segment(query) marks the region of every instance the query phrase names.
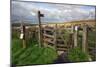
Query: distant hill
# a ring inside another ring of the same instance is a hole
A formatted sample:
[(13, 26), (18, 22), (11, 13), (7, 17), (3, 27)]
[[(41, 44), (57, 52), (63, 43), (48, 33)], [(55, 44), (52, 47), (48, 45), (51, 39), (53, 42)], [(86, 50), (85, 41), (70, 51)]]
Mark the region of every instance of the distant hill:
[[(15, 26), (18, 27), (22, 24), (20, 23), (11, 23), (11, 26)], [(23, 24), (26, 26), (33, 26), (38, 24), (25, 23)]]
[(90, 26), (95, 26), (96, 24), (96, 20), (81, 20), (77, 21), (67, 22), (64, 23), (68, 23), (67, 24), (69, 23), (70, 24), (86, 24)]
[[(73, 25), (78, 24), (83, 24), (84, 23), (91, 26), (95, 26), (96, 24), (96, 20), (80, 20), (78, 21), (74, 21), (68, 22), (56, 23), (58, 22), (50, 23), (46, 23), (45, 21), (44, 25), (45, 23), (48, 24), (52, 24), (50, 25), (55, 24), (66, 24), (68, 25), (75, 24)], [(27, 26), (31, 26), (38, 25), (36, 24), (26, 22), (23, 24)], [(21, 25), (21, 23), (17, 22), (15, 23), (11, 23), (12, 26), (17, 26), (17, 27)]]

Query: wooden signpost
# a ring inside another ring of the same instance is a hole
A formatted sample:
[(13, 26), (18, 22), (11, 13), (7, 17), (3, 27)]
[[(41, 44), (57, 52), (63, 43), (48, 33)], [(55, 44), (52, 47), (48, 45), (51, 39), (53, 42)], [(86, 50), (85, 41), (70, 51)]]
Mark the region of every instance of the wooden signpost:
[(38, 32), (39, 38), (39, 47), (43, 46), (42, 45), (42, 32), (41, 21), (41, 17), (44, 17), (44, 15), (39, 12), (41, 11), (38, 11), (38, 16), (39, 28)]

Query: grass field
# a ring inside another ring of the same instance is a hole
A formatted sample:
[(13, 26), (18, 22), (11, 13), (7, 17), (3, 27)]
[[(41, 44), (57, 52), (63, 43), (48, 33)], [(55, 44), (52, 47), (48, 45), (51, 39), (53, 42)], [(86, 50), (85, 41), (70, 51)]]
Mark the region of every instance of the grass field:
[[(38, 42), (36, 41), (39, 41), (35, 39), (37, 38), (32, 38), (28, 40), (27, 38), (27, 48), (21, 48), (23, 47), (22, 45), (22, 41), (23, 40), (19, 39), (19, 34), (21, 33), (14, 31), (12, 31), (12, 39), (11, 50), (12, 54), (11, 52), (12, 56), (11, 54), (12, 62), (12, 64), (15, 65), (28, 65), (35, 64), (33, 65), (42, 64), (50, 64), (54, 63), (55, 60), (57, 60), (58, 56), (56, 49), (53, 47), (38, 47)], [(68, 51), (68, 55), (67, 60), (68, 58), (71, 62), (88, 61), (87, 58), (87, 54), (86, 54), (81, 51), (82, 48), (80, 47), (82, 47), (82, 34), (83, 33), (79, 32), (78, 39), (78, 44), (79, 48), (81, 48), (81, 49), (75, 48), (76, 49), (70, 49), (69, 53)], [(96, 31), (89, 31), (88, 34), (88, 47), (92, 47), (94, 49), (90, 50), (89, 48), (89, 56), (91, 57), (92, 61), (95, 61), (96, 59), (96, 53), (95, 55), (96, 47)], [(65, 40), (69, 38), (65, 38), (65, 37), (69, 37), (67, 35), (68, 34), (70, 33), (63, 31), (65, 32), (66, 36), (64, 36), (64, 37)], [(91, 53), (92, 51), (92, 55)]]
[(55, 50), (55, 49), (49, 47), (47, 48), (42, 47), (40, 48), (39, 49), (38, 44), (34, 43), (31, 43), (31, 46), (28, 47), (24, 49), (22, 48), (22, 44), (21, 40), (17, 39), (13, 39), (12, 42), (12, 64), (15, 65), (23, 65), (38, 64), (49, 64), (53, 63), (53, 61), (57, 58), (57, 54)]

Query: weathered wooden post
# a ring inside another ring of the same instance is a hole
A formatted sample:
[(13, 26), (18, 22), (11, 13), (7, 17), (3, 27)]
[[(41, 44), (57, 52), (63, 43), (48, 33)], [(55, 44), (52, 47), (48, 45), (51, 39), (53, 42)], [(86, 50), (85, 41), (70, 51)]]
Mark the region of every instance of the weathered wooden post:
[(88, 30), (86, 25), (84, 23), (83, 28), (83, 33), (82, 44), (82, 48), (83, 52), (87, 52), (88, 42), (88, 35), (87, 37), (88, 33)]
[(23, 34), (24, 32), (23, 39), (23, 48), (26, 48), (26, 42), (25, 35), (25, 31), (26, 29), (24, 25), (23, 28)]
[(38, 16), (39, 28), (38, 32), (39, 34), (39, 47), (43, 46), (42, 45), (42, 32), (41, 21), (41, 17), (44, 17), (44, 15), (39, 12), (41, 11), (38, 11)]
[(25, 31), (26, 29), (24, 24), (23, 23), (22, 21), (21, 26), (21, 30), (20, 39), (22, 39), (22, 42), (23, 48), (26, 48), (26, 44), (25, 37)]
[(75, 26), (71, 25), (71, 32), (73, 35), (74, 31), (74, 27)]
[(54, 42), (55, 44), (54, 45), (56, 49), (57, 45), (57, 24), (55, 24), (55, 26), (54, 31), (55, 29), (54, 34)]
[[(83, 33), (82, 46), (82, 50), (83, 52), (88, 54), (88, 26), (84, 24), (83, 27)], [(89, 56), (88, 55), (88, 60), (91, 61), (92, 61), (91, 57)]]
[(71, 25), (71, 46), (73, 49), (74, 45), (74, 25)]
[(74, 29), (74, 47), (77, 47), (78, 43), (78, 26), (75, 26)]

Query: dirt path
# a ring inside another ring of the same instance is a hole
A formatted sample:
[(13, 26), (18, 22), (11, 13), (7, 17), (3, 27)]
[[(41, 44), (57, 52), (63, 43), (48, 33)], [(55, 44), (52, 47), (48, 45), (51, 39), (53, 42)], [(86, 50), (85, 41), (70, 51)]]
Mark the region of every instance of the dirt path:
[(63, 52), (62, 54), (58, 56), (58, 58), (53, 62), (56, 63), (69, 63), (69, 60), (67, 58), (67, 52)]

